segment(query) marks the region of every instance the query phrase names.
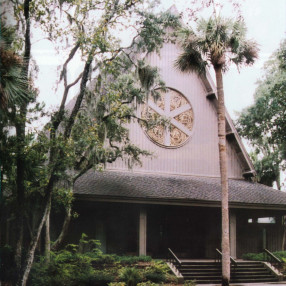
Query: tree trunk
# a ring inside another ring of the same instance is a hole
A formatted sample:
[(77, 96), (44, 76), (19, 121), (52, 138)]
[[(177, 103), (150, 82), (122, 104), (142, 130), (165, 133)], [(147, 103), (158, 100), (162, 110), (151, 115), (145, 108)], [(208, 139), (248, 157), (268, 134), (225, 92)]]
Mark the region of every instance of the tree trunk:
[(66, 210), (66, 214), (65, 218), (61, 232), (59, 236), (53, 245), (52, 248), (53, 251), (57, 251), (63, 242), (64, 238), (65, 238), (68, 231), (69, 224), (71, 219), (71, 206), (68, 206)]
[(17, 284), (17, 285), (26, 286), (30, 271), (33, 263), (35, 250), (38, 243), (39, 238), (44, 224), (45, 224), (47, 217), (48, 216), (51, 202), (51, 193), (50, 191), (49, 195), (40, 224), (39, 225), (37, 231), (30, 244), (30, 246), (27, 254), (22, 276)]
[(50, 262), (50, 249), (51, 251), (50, 242), (50, 219), (51, 205), (51, 201), (49, 207), (46, 221), (45, 226), (45, 253), (46, 261), (49, 262)]
[[(25, 186), (24, 182), (25, 176), (25, 158), (24, 160), (25, 135), (27, 108), (28, 103), (24, 102), (20, 107), (20, 116), (21, 120), (18, 120), (15, 126), (16, 128), (17, 151), (16, 166), (16, 187), (17, 209), (16, 213), (17, 223), (16, 221), (18, 238), (16, 244), (15, 259), (17, 270), (17, 276), (22, 270), (22, 261), (23, 259), (22, 254), (24, 231), (24, 220), (25, 198)], [(23, 4), (25, 23), (26, 24), (25, 31), (25, 38), (24, 61), (25, 59), (23, 70), (27, 79), (29, 78), (29, 69), (31, 49), (30, 32), (30, 16), (29, 12), (30, 4), (31, 0), (25, 0)], [(20, 277), (19, 275), (17, 279), (19, 281)], [(26, 87), (29, 89), (29, 86)]]
[(222, 285), (225, 286), (229, 285), (230, 277), (230, 250), (229, 227), (229, 218), (228, 195), (228, 180), (227, 161), (226, 138), (226, 128), (225, 115), (224, 94), (223, 85), (222, 70), (221, 66), (216, 68), (215, 69), (216, 78), (218, 101), (218, 129), (219, 151), (219, 159), (221, 179), (221, 193), (222, 229), (221, 245), (222, 251)]
[(286, 232), (285, 217), (285, 216), (282, 217), (283, 227), (283, 234), (282, 241), (281, 250), (284, 251), (285, 249), (285, 244)]

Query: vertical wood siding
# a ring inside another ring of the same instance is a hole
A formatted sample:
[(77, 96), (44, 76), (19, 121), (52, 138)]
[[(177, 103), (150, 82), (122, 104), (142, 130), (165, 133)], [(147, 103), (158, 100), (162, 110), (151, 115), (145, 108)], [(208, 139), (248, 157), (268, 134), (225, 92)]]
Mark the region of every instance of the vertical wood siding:
[[(174, 69), (174, 62), (179, 52), (178, 48), (174, 45), (169, 43), (164, 45), (161, 51), (160, 55), (154, 54), (147, 57), (147, 61), (152, 65), (160, 68), (162, 78), (165, 82), (166, 86), (176, 90), (183, 94), (189, 101), (193, 109), (194, 119), (193, 133), (190, 139), (181, 147), (172, 149), (161, 147), (152, 142), (145, 133), (143, 129), (134, 121), (130, 126), (130, 135), (132, 142), (140, 147), (153, 153), (152, 158), (142, 158), (143, 165), (132, 168), (136, 171), (163, 173), (169, 173), (187, 175), (212, 176), (219, 176), (218, 140), (217, 137), (217, 112), (212, 102), (206, 98), (207, 92), (200, 78), (194, 73), (182, 73)], [(229, 166), (229, 177), (238, 178), (242, 178), (242, 170), (237, 156), (235, 151), (230, 144), (228, 144)], [(112, 169), (127, 169), (127, 164), (123, 161), (118, 161), (108, 167)]]

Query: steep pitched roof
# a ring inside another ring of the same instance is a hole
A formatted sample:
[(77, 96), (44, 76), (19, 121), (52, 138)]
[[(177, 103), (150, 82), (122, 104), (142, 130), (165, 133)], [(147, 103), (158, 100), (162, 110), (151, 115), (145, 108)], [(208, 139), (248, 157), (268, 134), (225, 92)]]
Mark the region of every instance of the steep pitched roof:
[[(194, 205), (201, 205), (220, 206), (221, 196), (220, 178), (187, 176), (169, 175), (159, 175), (118, 171), (106, 171), (100, 172), (91, 170), (76, 181), (74, 191), (77, 198), (87, 198), (97, 200), (133, 201), (151, 203), (172, 203)], [(279, 209), (286, 210), (286, 193), (260, 184), (242, 180), (237, 180), (229, 179), (229, 199), (230, 207), (237, 207)]]

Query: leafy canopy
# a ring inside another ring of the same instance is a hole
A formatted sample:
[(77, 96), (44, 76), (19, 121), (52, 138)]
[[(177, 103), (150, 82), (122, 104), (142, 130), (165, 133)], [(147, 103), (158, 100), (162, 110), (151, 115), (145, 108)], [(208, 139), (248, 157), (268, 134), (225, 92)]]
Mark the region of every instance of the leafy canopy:
[(261, 166), (260, 176), (263, 182), (265, 177), (262, 173), (267, 173), (272, 179), (268, 181), (269, 185), (279, 177), (279, 169), (284, 168), (282, 163), (286, 157), (286, 116), (286, 67), (285, 63), (286, 45), (286, 41), (283, 41), (278, 49), (266, 64), (264, 68), (265, 72), (263, 79), (258, 82), (258, 86), (254, 95), (254, 104), (243, 110), (237, 122), (238, 130), (242, 136), (248, 139), (255, 148), (255, 162)]
[(186, 28), (181, 31), (180, 35), (183, 51), (175, 63), (176, 67), (183, 71), (196, 71), (200, 73), (205, 73), (206, 66), (212, 65), (214, 68), (219, 67), (226, 71), (231, 63), (233, 63), (239, 67), (242, 65), (251, 65), (258, 56), (258, 51), (257, 44), (251, 40), (246, 40), (246, 28), (245, 23), (241, 20), (235, 20), (214, 16), (207, 19), (200, 19), (198, 22), (196, 31), (190, 28)]

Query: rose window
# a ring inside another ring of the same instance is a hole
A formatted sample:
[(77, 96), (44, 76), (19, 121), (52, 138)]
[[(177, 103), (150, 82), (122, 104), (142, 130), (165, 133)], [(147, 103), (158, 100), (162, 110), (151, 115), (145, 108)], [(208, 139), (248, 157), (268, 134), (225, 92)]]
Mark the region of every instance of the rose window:
[(146, 131), (146, 132), (150, 139), (159, 145), (167, 147), (178, 147), (185, 143), (190, 137), (192, 133), (194, 119), (192, 107), (186, 98), (180, 93), (172, 89), (168, 89), (166, 93), (159, 89), (160, 96), (156, 101), (153, 97), (149, 97), (148, 101), (141, 115), (145, 118), (151, 118), (158, 115), (165, 119), (166, 119), (167, 123), (162, 125), (158, 124), (158, 125)]

